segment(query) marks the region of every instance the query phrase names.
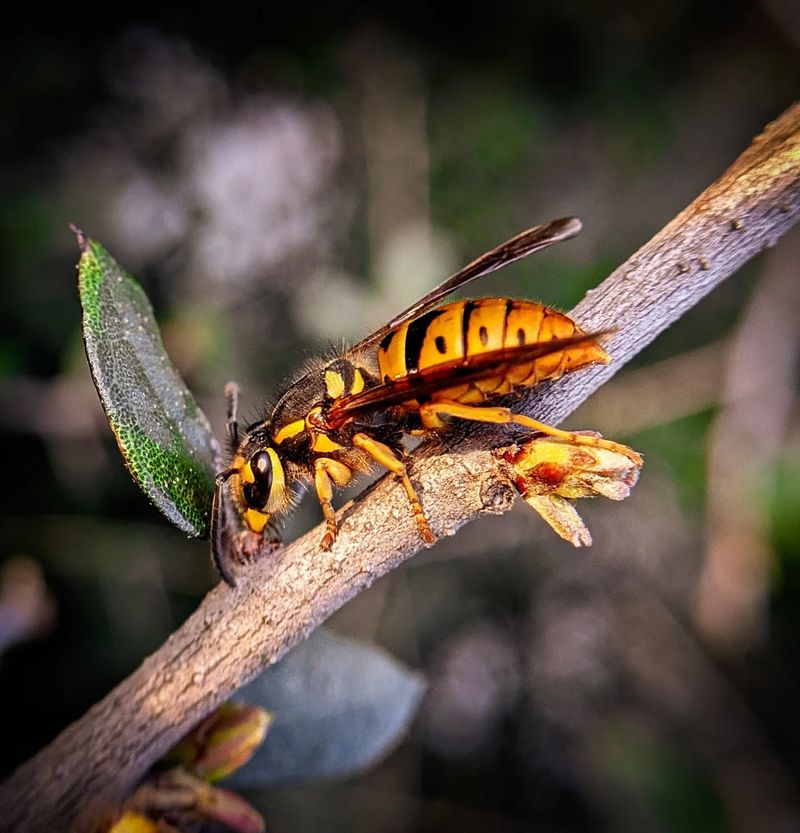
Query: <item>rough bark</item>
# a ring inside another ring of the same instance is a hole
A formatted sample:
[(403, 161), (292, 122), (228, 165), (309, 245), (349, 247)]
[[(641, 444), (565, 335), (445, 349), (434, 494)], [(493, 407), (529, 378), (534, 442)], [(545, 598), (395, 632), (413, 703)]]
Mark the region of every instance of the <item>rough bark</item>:
[[(96, 830), (153, 762), (205, 714), (294, 645), (355, 595), (422, 548), (403, 490), (392, 478), (385, 478), (344, 510), (340, 537), (330, 553), (319, 551), (320, 527), (250, 568), (234, 591), (221, 584), (209, 593), (195, 613), (137, 670), (31, 760), (19, 768), (0, 789), (0, 831)], [(748, 260), (772, 244), (800, 218), (800, 105), (794, 105), (763, 131), (730, 169), (575, 308), (571, 314), (587, 329), (620, 328), (607, 345), (614, 359), (610, 366), (577, 373), (531, 392), (521, 409), (541, 420), (559, 422), (668, 326)], [(422, 450), (415, 458), (414, 472), (434, 534), (450, 535), (480, 514), (506, 512), (515, 496), (500, 462), (488, 449), (508, 441), (508, 434), (484, 425)]]

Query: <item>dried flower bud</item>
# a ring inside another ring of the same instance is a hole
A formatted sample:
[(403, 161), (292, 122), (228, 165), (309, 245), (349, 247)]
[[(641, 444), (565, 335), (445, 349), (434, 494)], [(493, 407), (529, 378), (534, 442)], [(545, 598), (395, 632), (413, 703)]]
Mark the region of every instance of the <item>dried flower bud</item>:
[(204, 817), (221, 823), (237, 833), (264, 833), (265, 825), (262, 817), (248, 802), (232, 792), (208, 785), (206, 785), (204, 791), (198, 795), (197, 811)]
[(194, 833), (210, 821), (219, 822), (237, 833), (263, 833), (265, 826), (260, 814), (243, 799), (228, 791), (217, 788), (179, 766), (170, 770), (148, 777), (139, 787), (126, 804), (127, 810), (109, 833), (184, 833)]
[[(503, 459), (511, 466), (514, 484), (524, 499), (551, 527), (557, 534), (577, 547), (590, 545), (592, 541), (589, 531), (580, 517), (572, 501), (579, 498), (601, 495), (614, 500), (621, 500), (627, 497), (638, 478), (642, 460), (636, 452), (626, 446), (606, 441), (604, 446), (576, 443), (567, 439), (541, 435), (503, 453)], [(575, 432), (587, 436), (600, 437), (595, 432)]]
[(165, 758), (169, 763), (182, 765), (189, 771), (209, 782), (216, 781), (226, 777), (246, 763), (264, 739), (272, 718), (268, 712), (258, 707), (225, 702), (190, 732)]

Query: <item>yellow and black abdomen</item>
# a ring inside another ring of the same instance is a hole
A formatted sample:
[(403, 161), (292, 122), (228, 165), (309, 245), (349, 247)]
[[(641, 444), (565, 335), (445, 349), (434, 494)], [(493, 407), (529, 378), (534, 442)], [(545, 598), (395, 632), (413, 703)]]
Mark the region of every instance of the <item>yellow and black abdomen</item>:
[(577, 345), (533, 360), (514, 357), (521, 347), (582, 334), (576, 324), (564, 314), (536, 302), (498, 298), (487, 298), (446, 304), (401, 325), (386, 335), (377, 351), (382, 381), (398, 380), (443, 364), (458, 363), (464, 367), (479, 363), (481, 356), (499, 351), (506, 352), (501, 369), (479, 380), (432, 392), (431, 399), (448, 399), (465, 403), (479, 403), (491, 397), (507, 394), (517, 388), (528, 387), (546, 379), (556, 378), (566, 372), (591, 363), (608, 361), (608, 354), (596, 343)]

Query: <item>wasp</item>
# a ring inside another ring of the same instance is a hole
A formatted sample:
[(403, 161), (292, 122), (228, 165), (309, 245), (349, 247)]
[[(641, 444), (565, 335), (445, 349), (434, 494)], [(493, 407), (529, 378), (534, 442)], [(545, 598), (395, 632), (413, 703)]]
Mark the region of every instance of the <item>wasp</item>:
[(228, 385), (228, 432), (232, 451), (228, 466), (217, 476), (211, 524), (212, 557), (225, 581), (234, 583), (222, 560), (226, 505), (236, 513), (240, 529), (261, 539), (278, 533), (274, 522), (293, 507), (304, 488), (313, 485), (327, 526), (320, 547), (329, 551), (337, 537), (337, 521), (332, 505), (334, 489), (346, 486), (357, 473), (368, 473), (376, 464), (392, 472), (402, 482), (422, 540), (429, 545), (435, 540), (405, 461), (404, 437), (441, 432), (454, 420), (512, 424), (568, 441), (623, 452), (639, 466), (641, 458), (625, 446), (591, 435), (571, 433), (545, 424), (497, 403), (502, 397), (589, 365), (609, 363), (610, 357), (599, 341), (611, 331), (585, 333), (565, 314), (537, 302), (495, 297), (441, 303), (449, 293), (477, 278), (577, 234), (582, 224), (575, 218), (562, 218), (528, 229), (472, 261), (375, 332), (338, 357), (318, 364), (291, 385), (264, 416), (240, 434), (237, 418), (237, 389)]

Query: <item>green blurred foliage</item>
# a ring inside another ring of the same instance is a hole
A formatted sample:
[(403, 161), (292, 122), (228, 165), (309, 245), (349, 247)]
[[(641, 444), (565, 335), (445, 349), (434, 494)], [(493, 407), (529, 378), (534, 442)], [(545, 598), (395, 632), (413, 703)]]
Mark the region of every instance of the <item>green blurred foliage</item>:
[(642, 815), (642, 824), (673, 833), (694, 830), (722, 833), (730, 828), (712, 782), (684, 750), (662, 738), (650, 735), (645, 727), (632, 720), (621, 719), (608, 725), (600, 735), (598, 747), (594, 752), (600, 766), (614, 773), (620, 792), (616, 797), (622, 806), (628, 806), (633, 816)]

